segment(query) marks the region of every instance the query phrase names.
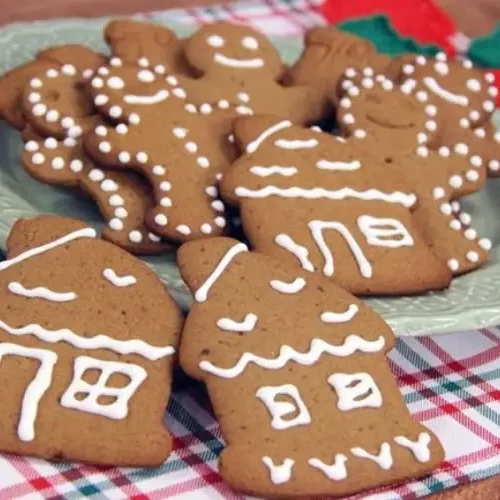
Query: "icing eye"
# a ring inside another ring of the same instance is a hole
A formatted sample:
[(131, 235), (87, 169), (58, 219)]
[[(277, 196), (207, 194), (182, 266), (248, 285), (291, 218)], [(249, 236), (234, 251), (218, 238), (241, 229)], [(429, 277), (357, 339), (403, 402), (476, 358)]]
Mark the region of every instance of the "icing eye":
[(225, 42), (224, 40), (221, 36), (217, 35), (213, 34), (215, 35), (211, 35), (207, 38), (207, 42), (211, 47), (218, 48), (223, 47)]
[(481, 89), (481, 85), (478, 79), (468, 79), (466, 83), (467, 88), (471, 91), (474, 92), (479, 92)]
[(242, 46), (250, 50), (256, 50), (260, 47), (256, 38), (249, 36), (247, 36), (242, 39)]

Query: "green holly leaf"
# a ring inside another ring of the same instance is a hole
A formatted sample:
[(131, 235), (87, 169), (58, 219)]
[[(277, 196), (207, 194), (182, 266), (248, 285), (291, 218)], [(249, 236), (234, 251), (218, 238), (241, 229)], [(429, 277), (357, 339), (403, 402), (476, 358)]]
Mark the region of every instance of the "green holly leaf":
[(495, 30), (489, 35), (473, 40), (469, 49), (468, 55), (474, 63), (480, 66), (490, 68), (500, 68), (500, 23)]

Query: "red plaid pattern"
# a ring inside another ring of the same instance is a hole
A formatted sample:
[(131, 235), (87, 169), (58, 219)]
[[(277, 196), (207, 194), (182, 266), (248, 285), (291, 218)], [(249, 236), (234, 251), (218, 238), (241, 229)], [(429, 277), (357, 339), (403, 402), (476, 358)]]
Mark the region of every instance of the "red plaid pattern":
[[(442, 468), (429, 477), (393, 488), (354, 497), (381, 500), (413, 500), (441, 490), (500, 473), (500, 329), (483, 329), (461, 333), (400, 339), (389, 357), (392, 369), (412, 414), (437, 434), (445, 447), (447, 459)], [(171, 457), (162, 467), (155, 469), (100, 468), (77, 464), (53, 464), (40, 460), (0, 455), (0, 499), (21, 498), (27, 499), (52, 498), (76, 499), (87, 496), (100, 498), (123, 499), (243, 499), (225, 485), (217, 470), (217, 458), (224, 446), (219, 427), (212, 414), (207, 395), (202, 386), (189, 379), (178, 370), (175, 379), (175, 389), (166, 414), (166, 423), (174, 436), (174, 449)], [(243, 3), (203, 9), (178, 10), (140, 16), (155, 20), (182, 23), (194, 29), (201, 24), (221, 19), (249, 24), (270, 35), (285, 37), (299, 35), (311, 26), (326, 23), (319, 10), (320, 0), (261, 0), (249, 4)]]

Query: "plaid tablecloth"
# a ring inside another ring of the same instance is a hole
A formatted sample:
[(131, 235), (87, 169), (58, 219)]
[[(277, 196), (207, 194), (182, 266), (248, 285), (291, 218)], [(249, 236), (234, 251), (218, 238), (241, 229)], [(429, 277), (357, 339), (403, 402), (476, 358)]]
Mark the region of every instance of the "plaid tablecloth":
[[(400, 339), (390, 355), (391, 366), (412, 414), (436, 433), (445, 447), (447, 459), (443, 466), (430, 477), (394, 488), (355, 497), (377, 500), (400, 499), (410, 500), (500, 473), (500, 338), (500, 329), (492, 328), (445, 335)], [(217, 470), (217, 458), (224, 446), (218, 425), (214, 419), (206, 393), (201, 385), (190, 380), (178, 370), (175, 379), (175, 389), (166, 414), (166, 423), (175, 437), (174, 450), (170, 459), (159, 469), (99, 468), (75, 464), (53, 464), (40, 460), (0, 455), (0, 499), (77, 498), (83, 497), (149, 499), (171, 498), (182, 499), (243, 499), (224, 484)], [(249, 24), (271, 35), (298, 35), (311, 26), (326, 23), (315, 0), (262, 0), (251, 3), (240, 3), (227, 6), (178, 10), (148, 14), (140, 17), (161, 21), (167, 18), (193, 26), (219, 19), (235, 20)]]

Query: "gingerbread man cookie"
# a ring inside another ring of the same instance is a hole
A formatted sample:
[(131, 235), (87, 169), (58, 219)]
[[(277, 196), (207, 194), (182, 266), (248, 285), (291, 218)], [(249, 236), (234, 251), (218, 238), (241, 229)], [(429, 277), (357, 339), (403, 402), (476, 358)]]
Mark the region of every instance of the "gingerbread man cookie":
[(448, 119), (442, 117), (438, 106), (429, 103), (429, 93), (416, 87), (408, 81), (401, 85), (395, 84), (381, 74), (373, 78), (365, 77), (358, 86), (351, 80), (344, 80), (341, 85), (344, 92), (338, 111), (338, 120), (347, 135), (377, 161), (384, 162), (408, 180), (419, 200), (414, 213), (422, 234), (437, 254), (445, 260), (454, 274), (461, 274), (479, 267), (488, 259), (491, 242), (486, 238), (479, 238), (476, 231), (463, 222), (468, 216), (452, 210), (452, 202), (465, 195), (478, 191), (484, 186), (486, 175), (484, 162), (463, 143), (456, 143), (453, 148), (441, 144), (442, 137), (440, 131), (449, 125)]
[(217, 182), (226, 168), (229, 144), (226, 138), (227, 125), (214, 120), (203, 106), (199, 109), (187, 99), (186, 92), (179, 84), (178, 76), (166, 74), (163, 68), (145, 69), (130, 65), (117, 65), (113, 63), (108, 67), (100, 68), (96, 77), (90, 81), (90, 90), (95, 104), (103, 114), (119, 124), (114, 127), (99, 127), (85, 137), (85, 143), (88, 153), (100, 164), (129, 171), (138, 170), (146, 177), (153, 189), (155, 205), (146, 215), (145, 222), (155, 233), (172, 240), (180, 242), (222, 233), (226, 225), (223, 202), (218, 199)]
[(0, 396), (3, 426), (0, 430), (0, 448), (1, 452), (35, 456), (51, 460), (65, 460), (103, 465), (158, 466), (166, 460), (172, 448), (172, 439), (163, 425), (164, 410), (171, 392), (173, 356), (176, 352), (183, 320), (181, 312), (157, 276), (142, 262), (121, 249), (96, 238), (96, 232), (79, 221), (43, 215), (31, 220), (20, 220), (14, 225), (8, 240), (8, 260), (0, 262), (0, 359), (3, 382)]
[(184, 42), (185, 59), (199, 78), (195, 80), (186, 79), (183, 83), (189, 97), (197, 105), (211, 105), (215, 109), (227, 110), (232, 105), (237, 115), (272, 113), (278, 117), (300, 123), (310, 123), (323, 118), (326, 100), (317, 94), (314, 88), (305, 86), (284, 87), (281, 82), (284, 70), (278, 51), (266, 37), (250, 27), (221, 22), (204, 26)]
[(445, 261), (438, 258), (417, 229), (412, 213), (418, 202), (411, 185), (392, 169), (374, 159), (362, 149), (333, 136), (266, 117), (241, 118), (235, 122), (235, 136), (244, 153), (226, 174), (221, 184), (222, 197), (230, 204), (239, 205), (244, 231), (255, 250), (277, 257), (281, 262), (329, 277), (353, 294), (405, 294), (445, 288), (452, 278)]
[(283, 267), (281, 262), (248, 250), (244, 244), (227, 237), (186, 243), (180, 249), (177, 257), (181, 273), (194, 295), (194, 302), (185, 325), (180, 353), (180, 364), (188, 374), (205, 383), (227, 445), (221, 454), (219, 466), (223, 478), (237, 491), (255, 496), (270, 498), (331, 496), (342, 497), (380, 486), (404, 481), (428, 473), (443, 461), (443, 450), (435, 435), (410, 416), (386, 360), (386, 354), (394, 344), (394, 336), (390, 328), (367, 306), (345, 291), (324, 279), (291, 267)]

